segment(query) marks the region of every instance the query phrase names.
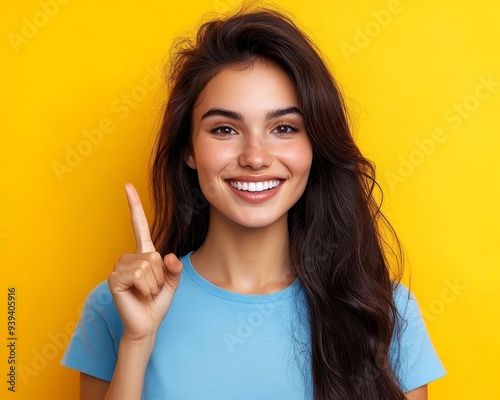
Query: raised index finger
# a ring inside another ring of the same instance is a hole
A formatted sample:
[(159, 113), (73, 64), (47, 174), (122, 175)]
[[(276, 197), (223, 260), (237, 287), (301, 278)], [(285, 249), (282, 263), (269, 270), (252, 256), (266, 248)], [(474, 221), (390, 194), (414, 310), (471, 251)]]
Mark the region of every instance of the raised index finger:
[(136, 242), (136, 253), (156, 252), (151, 238), (148, 223), (138, 194), (135, 188), (132, 184), (128, 183), (124, 185), (130, 210), (132, 225)]

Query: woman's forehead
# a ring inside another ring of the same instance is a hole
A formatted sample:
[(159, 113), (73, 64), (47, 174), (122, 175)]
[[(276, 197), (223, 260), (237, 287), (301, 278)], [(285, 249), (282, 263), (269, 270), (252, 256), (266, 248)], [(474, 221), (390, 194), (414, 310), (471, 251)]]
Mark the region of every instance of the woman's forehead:
[(283, 70), (275, 65), (267, 62), (256, 62), (246, 68), (228, 67), (222, 70), (211, 79), (199, 95), (193, 114), (195, 118), (199, 119), (211, 108), (218, 108), (232, 110), (247, 116), (267, 114), (269, 110), (293, 107), (298, 107), (297, 93), (293, 82)]

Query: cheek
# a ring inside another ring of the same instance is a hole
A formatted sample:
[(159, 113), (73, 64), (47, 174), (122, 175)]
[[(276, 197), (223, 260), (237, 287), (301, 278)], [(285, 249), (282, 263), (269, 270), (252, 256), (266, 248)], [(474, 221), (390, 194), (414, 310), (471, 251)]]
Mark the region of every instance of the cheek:
[(214, 141), (201, 141), (194, 146), (194, 150), (198, 174), (200, 181), (205, 181), (215, 177), (222, 171), (229, 161), (234, 157), (226, 146), (222, 146), (218, 143)]
[(283, 154), (282, 159), (287, 163), (288, 167), (293, 174), (298, 175), (307, 175), (310, 170), (312, 162), (312, 149), (309, 143), (305, 142), (307, 143), (295, 144), (287, 149)]
[(218, 186), (216, 180), (220, 171), (219, 158), (208, 149), (201, 148), (197, 149), (195, 147), (196, 170), (200, 187), (203, 194), (209, 203), (213, 203), (218, 195)]

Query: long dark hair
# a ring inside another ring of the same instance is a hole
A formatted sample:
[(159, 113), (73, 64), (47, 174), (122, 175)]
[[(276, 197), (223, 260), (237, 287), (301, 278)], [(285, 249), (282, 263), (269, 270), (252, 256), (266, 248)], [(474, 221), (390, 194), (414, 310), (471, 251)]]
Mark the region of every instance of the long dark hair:
[[(309, 178), (304, 194), (289, 212), (288, 221), (292, 267), (302, 283), (308, 300), (311, 335), (311, 356), (314, 399), (404, 400), (404, 395), (398, 383), (390, 353), (392, 338), (397, 333), (398, 317), (393, 298), (394, 286), (400, 275), (391, 277), (385, 243), (380, 232), (379, 221), (385, 222), (392, 234), (392, 229), (381, 213), (373, 192), (376, 187), (374, 166), (362, 156), (351, 135), (344, 102), (333, 78), (315, 46), (284, 13), (260, 8), (241, 11), (231, 16), (206, 22), (199, 28), (196, 39), (179, 42), (171, 59), (169, 97), (157, 142), (151, 177), (155, 214), (152, 230), (156, 249), (162, 254), (172, 252), (179, 256), (198, 248), (205, 240), (208, 224), (208, 202), (201, 192), (196, 173), (186, 165), (185, 158), (190, 148), (193, 108), (202, 89), (221, 70), (231, 65), (247, 66), (258, 60), (271, 61), (284, 70), (296, 86), (299, 104), (313, 149), (313, 160)], [(401, 254), (399, 244), (394, 254)]]

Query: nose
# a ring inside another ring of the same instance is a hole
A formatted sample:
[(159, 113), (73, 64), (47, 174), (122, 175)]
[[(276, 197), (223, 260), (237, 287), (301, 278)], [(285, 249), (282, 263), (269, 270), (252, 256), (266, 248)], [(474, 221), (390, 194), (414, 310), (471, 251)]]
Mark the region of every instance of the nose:
[(238, 160), (240, 167), (248, 167), (255, 170), (267, 167), (272, 163), (272, 157), (269, 151), (269, 145), (263, 138), (256, 135), (248, 135), (242, 143), (242, 146)]

